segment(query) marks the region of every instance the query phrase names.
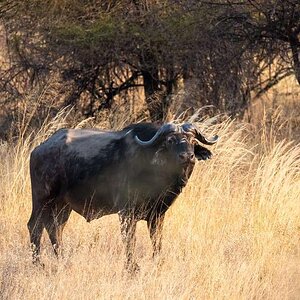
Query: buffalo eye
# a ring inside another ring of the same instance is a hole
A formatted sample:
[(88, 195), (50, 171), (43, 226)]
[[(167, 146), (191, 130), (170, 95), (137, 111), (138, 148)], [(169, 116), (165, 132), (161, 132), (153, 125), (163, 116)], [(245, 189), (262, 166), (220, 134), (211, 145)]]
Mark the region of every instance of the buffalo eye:
[(176, 141), (176, 139), (172, 136), (167, 138), (167, 143), (170, 144), (174, 144)]

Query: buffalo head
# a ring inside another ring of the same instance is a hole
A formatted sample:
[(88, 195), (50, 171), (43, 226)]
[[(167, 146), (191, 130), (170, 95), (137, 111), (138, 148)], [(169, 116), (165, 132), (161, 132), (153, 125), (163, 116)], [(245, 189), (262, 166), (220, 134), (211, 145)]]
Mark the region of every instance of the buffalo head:
[(196, 159), (201, 160), (205, 160), (210, 158), (212, 154), (209, 150), (201, 146), (200, 143), (208, 145), (212, 145), (217, 142), (219, 136), (215, 136), (211, 139), (206, 138), (195, 125), (188, 123), (181, 125), (177, 125), (169, 123), (160, 127), (154, 136), (149, 141), (141, 140), (136, 134), (134, 138), (139, 145), (146, 148), (156, 147), (157, 149), (153, 163), (162, 165), (166, 163), (173, 163), (180, 166), (194, 165)]

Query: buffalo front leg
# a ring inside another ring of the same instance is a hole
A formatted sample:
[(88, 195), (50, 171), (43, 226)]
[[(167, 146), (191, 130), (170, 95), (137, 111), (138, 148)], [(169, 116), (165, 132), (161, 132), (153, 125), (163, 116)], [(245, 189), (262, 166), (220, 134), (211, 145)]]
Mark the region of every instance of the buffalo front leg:
[(147, 220), (147, 224), (149, 231), (150, 236), (153, 248), (153, 257), (157, 256), (160, 252), (161, 251), (162, 239), (162, 231), (163, 227), (164, 215), (153, 215)]
[(131, 215), (120, 212), (119, 215), (120, 222), (121, 228), (121, 234), (123, 243), (125, 247), (126, 259), (125, 268), (130, 272), (135, 272), (139, 270), (139, 268), (134, 259), (134, 252), (136, 240), (135, 236), (136, 226), (137, 221), (136, 220), (133, 215)]

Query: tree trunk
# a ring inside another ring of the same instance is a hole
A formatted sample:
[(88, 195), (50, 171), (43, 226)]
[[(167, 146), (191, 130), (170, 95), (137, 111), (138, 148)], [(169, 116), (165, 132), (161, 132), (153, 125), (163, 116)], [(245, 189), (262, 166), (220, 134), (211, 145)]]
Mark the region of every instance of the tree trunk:
[(290, 45), (291, 47), (293, 60), (294, 66), (293, 65), (294, 69), (295, 75), (298, 82), (300, 85), (300, 57), (299, 59), (300, 51), (300, 42), (298, 38), (298, 37), (294, 36), (296, 37), (291, 38), (290, 41)]
[(163, 120), (163, 106), (161, 97), (160, 92), (161, 91), (159, 83), (159, 72), (156, 59), (154, 55), (149, 51), (141, 57), (142, 69), (141, 73), (142, 73), (144, 84), (144, 88), (145, 98), (148, 108), (151, 120), (154, 122)]

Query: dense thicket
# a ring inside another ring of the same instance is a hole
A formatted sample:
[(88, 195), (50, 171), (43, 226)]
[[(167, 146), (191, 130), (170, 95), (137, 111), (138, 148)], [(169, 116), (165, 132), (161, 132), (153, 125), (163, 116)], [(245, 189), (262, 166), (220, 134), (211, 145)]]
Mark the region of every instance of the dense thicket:
[(156, 1), (152, 0), (81, 0), (15, 1), (11, 0), (0, 3), (0, 15), (3, 23), (9, 49), (9, 62), (1, 71), (1, 105), (22, 97), (33, 87), (42, 86), (52, 76), (59, 76), (62, 86), (59, 106), (76, 105), (83, 116), (95, 116), (99, 111), (110, 108), (117, 95), (124, 101), (128, 101), (130, 96), (127, 92), (143, 88), (149, 113), (151, 120), (162, 120), (179, 85), (184, 88), (190, 85), (189, 96), (195, 98), (197, 106), (209, 105), (233, 115), (241, 114), (250, 102), (250, 94), (258, 96), (283, 78), (294, 73), (300, 84), (300, 5), (298, 0), (251, 0), (239, 1), (221, 0), (217, 1), (173, 0)]

